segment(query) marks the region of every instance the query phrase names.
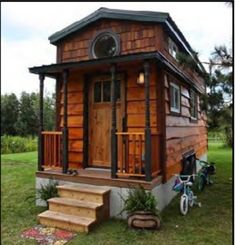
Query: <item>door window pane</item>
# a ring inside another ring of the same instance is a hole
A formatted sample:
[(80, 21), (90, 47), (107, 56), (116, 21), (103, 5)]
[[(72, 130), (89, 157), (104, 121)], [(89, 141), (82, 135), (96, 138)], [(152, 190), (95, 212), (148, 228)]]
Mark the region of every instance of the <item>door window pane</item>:
[(96, 82), (94, 86), (94, 102), (101, 102), (101, 82)]
[(103, 101), (105, 102), (109, 102), (111, 99), (111, 85), (110, 81), (104, 81), (103, 84)]

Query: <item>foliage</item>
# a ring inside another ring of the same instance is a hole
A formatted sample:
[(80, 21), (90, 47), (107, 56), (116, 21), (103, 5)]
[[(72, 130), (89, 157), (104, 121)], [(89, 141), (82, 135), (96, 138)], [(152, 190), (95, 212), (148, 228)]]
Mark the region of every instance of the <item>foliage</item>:
[(56, 187), (58, 184), (58, 182), (56, 181), (52, 181), (54, 180), (50, 179), (48, 184), (43, 185), (42, 184), (40, 188), (36, 190), (37, 199), (39, 199), (45, 201), (47, 204), (47, 200), (54, 197), (58, 197), (58, 192)]
[(128, 214), (132, 213), (136, 211), (149, 211), (157, 215), (158, 213), (157, 207), (157, 202), (155, 198), (151, 192), (149, 192), (145, 191), (143, 187), (141, 185), (139, 188), (129, 189), (127, 199), (124, 200), (124, 207), (121, 213), (125, 211), (127, 211)]
[(190, 56), (182, 52), (179, 52), (176, 54), (176, 58), (179, 64), (180, 65), (184, 68), (188, 67), (189, 68), (195, 72), (203, 76), (207, 75), (199, 69), (198, 64), (199, 64), (198, 53), (194, 51), (193, 52), (193, 57)]
[(1, 135), (6, 134), (12, 135), (16, 135), (17, 133), (17, 129), (16, 124), (18, 119), (19, 109), (19, 102), (15, 94), (11, 93), (13, 94), (7, 95), (1, 95)]
[(29, 137), (12, 136), (4, 135), (5, 136), (1, 136), (1, 154), (17, 153), (21, 152), (25, 152), (36, 151), (37, 149), (37, 138)]
[(217, 46), (212, 54), (212, 59), (210, 60), (211, 72), (211, 76), (207, 83), (209, 89), (208, 98), (208, 123), (210, 128), (224, 131), (227, 145), (232, 147), (233, 143), (232, 115), (233, 105), (232, 99), (233, 83), (233, 74), (231, 68), (233, 64), (231, 51), (228, 51), (225, 46)]
[[(39, 93), (30, 93), (22, 92), (18, 100), (15, 94), (7, 95), (1, 95), (2, 104), (1, 102), (1, 126), (2, 130), (1, 131), (1, 135), (15, 135), (26, 136), (30, 135), (34, 136), (38, 134), (39, 118)], [(45, 94), (43, 103), (44, 111), (44, 128), (47, 130), (53, 130), (55, 117), (55, 95), (52, 96), (52, 98)]]

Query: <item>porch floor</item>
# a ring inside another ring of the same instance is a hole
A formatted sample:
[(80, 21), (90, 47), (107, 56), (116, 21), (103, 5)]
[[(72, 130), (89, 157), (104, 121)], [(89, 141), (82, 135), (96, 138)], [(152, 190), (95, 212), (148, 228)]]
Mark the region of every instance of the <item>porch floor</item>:
[(162, 182), (162, 177), (158, 176), (152, 179), (152, 181), (148, 182), (142, 179), (130, 178), (132, 177), (126, 178), (111, 178), (111, 173), (109, 169), (103, 169), (87, 168), (85, 169), (79, 169), (77, 170), (78, 174), (74, 176), (72, 175), (62, 173), (61, 170), (55, 169), (46, 170), (42, 171), (37, 171), (36, 173), (36, 177), (43, 178), (52, 178), (56, 180), (68, 181), (77, 183), (81, 183), (94, 185), (105, 186), (128, 187), (137, 187), (141, 185), (147, 190), (151, 190)]

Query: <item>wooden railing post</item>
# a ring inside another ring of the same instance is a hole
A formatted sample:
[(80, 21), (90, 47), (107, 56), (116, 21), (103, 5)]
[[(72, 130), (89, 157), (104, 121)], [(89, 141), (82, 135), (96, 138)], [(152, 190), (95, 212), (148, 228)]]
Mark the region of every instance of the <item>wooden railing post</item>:
[(44, 160), (43, 157), (44, 156), (43, 139), (42, 132), (44, 128), (43, 121), (43, 98), (44, 82), (44, 78), (45, 78), (44, 74), (40, 74), (39, 77), (40, 84), (39, 95), (39, 126), (38, 143), (38, 171), (42, 171), (43, 169), (43, 167), (42, 167), (44, 163), (43, 160)]
[(145, 61), (144, 66), (144, 72), (145, 92), (145, 171), (146, 181), (150, 181), (152, 180), (151, 161), (151, 137), (150, 118), (150, 103), (149, 80), (149, 74), (150, 66), (148, 61)]
[(115, 84), (116, 76), (115, 78), (116, 69), (115, 65), (112, 65), (111, 70), (111, 94), (112, 112), (112, 119), (111, 138), (111, 176), (112, 178), (116, 178), (117, 168), (117, 144), (116, 125), (116, 99)]
[(63, 73), (63, 78), (64, 96), (64, 107), (63, 124), (63, 173), (67, 173), (68, 169), (68, 137), (67, 116), (67, 89), (68, 77), (69, 73), (68, 70), (64, 70)]

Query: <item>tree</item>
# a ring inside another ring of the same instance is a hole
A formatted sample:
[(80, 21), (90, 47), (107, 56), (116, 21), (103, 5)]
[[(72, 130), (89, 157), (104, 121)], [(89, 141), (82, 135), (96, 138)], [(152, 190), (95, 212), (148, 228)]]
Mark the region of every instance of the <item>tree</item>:
[[(24, 92), (22, 92), (20, 100), (20, 108), (19, 119), (17, 123), (17, 130), (18, 134), (24, 136), (28, 135), (32, 135), (34, 136), (38, 134), (39, 122), (39, 94), (37, 93), (31, 93), (31, 94)], [(44, 110), (43, 109), (44, 115), (44, 129), (47, 130), (52, 130), (54, 129), (55, 121), (55, 97), (53, 94), (52, 98), (47, 95), (44, 96), (43, 104)]]
[(210, 90), (208, 94), (209, 107), (209, 118), (211, 119), (210, 124), (211, 128), (222, 130), (225, 134), (225, 138), (228, 145), (232, 147), (233, 141), (232, 116), (233, 104), (232, 98), (233, 84), (233, 76), (232, 69), (233, 63), (231, 51), (228, 51), (225, 46), (219, 46), (215, 48), (213, 54), (212, 52), (212, 57), (210, 61), (210, 67), (211, 79), (209, 79), (208, 83), (210, 87)]
[(30, 135), (34, 136), (37, 135), (38, 131), (39, 123), (37, 112), (35, 109), (37, 102), (38, 104), (38, 99), (36, 93), (31, 93), (31, 94), (24, 92), (21, 93), (20, 102), (20, 108), (19, 119), (17, 123), (17, 130), (19, 135), (24, 136)]
[(19, 109), (19, 102), (15, 94), (11, 93), (13, 94), (7, 95), (1, 95), (1, 135), (7, 134), (10, 135), (16, 135), (17, 133), (17, 129), (16, 124), (18, 119)]

